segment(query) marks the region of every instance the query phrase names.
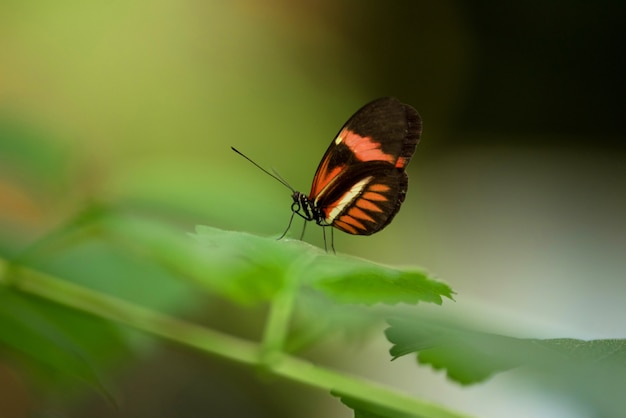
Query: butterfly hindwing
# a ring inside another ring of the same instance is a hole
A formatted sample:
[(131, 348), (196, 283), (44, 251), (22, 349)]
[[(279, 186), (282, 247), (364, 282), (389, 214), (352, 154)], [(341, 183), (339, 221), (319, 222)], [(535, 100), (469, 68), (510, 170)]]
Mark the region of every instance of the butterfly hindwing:
[(344, 125), (325, 153), (315, 174), (309, 199), (323, 218), (320, 224), (331, 225), (348, 233), (359, 235), (369, 235), (383, 229), (394, 217), (404, 200), (408, 184), (408, 177), (404, 171), (414, 152), (421, 133), (421, 119), (418, 114), (412, 107), (392, 98), (382, 98), (369, 103), (356, 112)]
[(391, 222), (404, 200), (408, 183), (408, 178), (405, 172), (387, 163), (377, 161), (369, 163), (358, 163), (347, 168), (340, 176), (340, 181), (332, 182), (326, 190), (315, 203), (319, 207), (324, 218), (324, 222), (348, 233), (356, 235), (370, 235), (382, 229)]

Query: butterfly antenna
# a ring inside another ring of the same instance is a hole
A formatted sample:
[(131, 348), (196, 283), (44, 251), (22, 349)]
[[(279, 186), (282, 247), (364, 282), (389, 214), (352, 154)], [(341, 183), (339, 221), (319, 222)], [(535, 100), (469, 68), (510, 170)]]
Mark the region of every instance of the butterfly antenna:
[(295, 192), (295, 189), (290, 186), (280, 175), (273, 170), (274, 172), (275, 173), (270, 172), (262, 167), (254, 161), (241, 152), (235, 148), (231, 146), (231, 149), (241, 156), (248, 160), (250, 162), (258, 168), (278, 181), (289, 189), (293, 192)]
[(273, 168), (271, 168), (273, 175), (274, 173), (275, 178), (279, 179), (279, 180), (293, 191), (295, 191), (294, 190), (284, 178)]

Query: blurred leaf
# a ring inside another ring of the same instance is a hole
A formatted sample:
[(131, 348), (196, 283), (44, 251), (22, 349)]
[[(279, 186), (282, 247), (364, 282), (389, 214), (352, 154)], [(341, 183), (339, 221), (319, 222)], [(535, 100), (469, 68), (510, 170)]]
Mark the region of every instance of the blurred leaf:
[(4, 287), (0, 287), (0, 342), (28, 360), (28, 364), (37, 374), (54, 387), (80, 384), (87, 384), (106, 394), (102, 379), (107, 371), (129, 353), (128, 347), (118, 328), (109, 322), (36, 298), (23, 295)]
[[(248, 304), (271, 299), (284, 283), (282, 275), (284, 268), (290, 262), (288, 254), (282, 254), (283, 258), (268, 260), (265, 264), (259, 265), (246, 261), (250, 258), (255, 258), (255, 252), (262, 251), (249, 240), (256, 238), (251, 235), (242, 236), (238, 234), (215, 229), (212, 235), (194, 235), (195, 240), (172, 226), (159, 222), (122, 216), (110, 216), (102, 221), (103, 233), (132, 252), (143, 254), (146, 258), (163, 267), (178, 278), (189, 281), (208, 290), (212, 293), (217, 293), (239, 303)], [(233, 254), (232, 245), (241, 245), (242, 254)]]
[(57, 205), (49, 205), (59, 196), (66, 196), (69, 187), (70, 161), (68, 150), (57, 143), (50, 133), (12, 115), (1, 107), (0, 117), (0, 247), (6, 247), (12, 252), (25, 245), (38, 235), (38, 230), (45, 221), (55, 216)]
[(371, 338), (373, 333), (378, 336), (380, 334), (381, 324), (386, 316), (385, 309), (374, 309), (367, 305), (355, 305), (339, 304), (330, 299), (323, 294), (305, 289), (297, 298), (297, 308), (291, 321), (289, 334), (285, 350), (289, 352), (299, 352), (323, 340), (327, 340), (337, 335), (344, 345), (351, 344), (362, 346)]
[(538, 344), (562, 353), (573, 360), (588, 361), (592, 362), (596, 364), (616, 362), (626, 365), (626, 339), (619, 339), (583, 340), (567, 338), (561, 338), (559, 339), (535, 340), (530, 340)]
[(436, 369), (442, 369), (446, 370), (448, 377), (462, 384), (469, 384), (478, 382), (489, 378), (492, 374), (518, 366), (520, 362), (508, 355), (515, 353), (516, 343), (525, 341), (497, 335), (467, 331), (459, 328), (448, 327), (423, 320), (395, 319), (389, 319), (390, 326), (385, 333), (389, 341), (395, 345), (389, 350), (394, 359), (407, 354), (416, 353), (421, 364), (429, 364)]
[(0, 116), (0, 162), (4, 168), (8, 166), (10, 171), (40, 190), (44, 188), (55, 192), (59, 192), (58, 185), (65, 183), (69, 159), (66, 150), (61, 147), (50, 134), (27, 124), (12, 115), (2, 112)]
[[(129, 251), (129, 246), (106, 230), (109, 219), (117, 219), (118, 215), (109, 208), (95, 205), (80, 213), (66, 224), (46, 236), (19, 257), (21, 263), (72, 282), (158, 310), (170, 312), (189, 307), (196, 294), (195, 290), (182, 281), (170, 270), (145, 251)], [(126, 238), (138, 245), (143, 244), (142, 237), (132, 235), (138, 232), (137, 228), (131, 228), (131, 222), (125, 222), (124, 226), (127, 230)], [(183, 234), (177, 230), (178, 236)]]
[(473, 384), (484, 380), (501, 371), (522, 366), (532, 375), (534, 384), (557, 387), (574, 398), (586, 401), (599, 410), (613, 411), (607, 416), (621, 416), (626, 414), (626, 405), (622, 402), (623, 390), (626, 386), (626, 339), (611, 339), (588, 341), (572, 339), (523, 339), (476, 331), (449, 324), (445, 325), (426, 320), (404, 319), (389, 319), (390, 326), (386, 331), (387, 339), (394, 344), (389, 351), (394, 358), (416, 352), (420, 364), (430, 364), (433, 368), (445, 370), (448, 377), (462, 384)]
[(190, 301), (194, 294), (192, 289), (154, 261), (128, 252), (100, 238), (91, 238), (56, 253), (31, 261), (30, 265), (48, 273), (85, 286), (155, 309), (163, 311), (176, 311), (183, 307), (188, 307)]

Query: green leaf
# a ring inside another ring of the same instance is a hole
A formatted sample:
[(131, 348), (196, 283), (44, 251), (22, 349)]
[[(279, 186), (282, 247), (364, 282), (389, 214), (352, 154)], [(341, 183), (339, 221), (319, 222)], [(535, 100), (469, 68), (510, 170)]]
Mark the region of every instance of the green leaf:
[(452, 299), (452, 291), (449, 286), (442, 282), (437, 281), (423, 271), (412, 269), (397, 269), (378, 264), (354, 257), (344, 256), (329, 256), (318, 259), (306, 272), (305, 278), (313, 287), (322, 291), (339, 301), (347, 303), (361, 303), (368, 304), (383, 303), (387, 304), (428, 302), (438, 304), (442, 304), (442, 297)]
[(242, 232), (228, 231), (206, 226), (197, 226), (193, 242), (176, 230), (158, 223), (126, 217), (111, 217), (104, 221), (104, 230), (117, 237), (122, 237), (126, 243), (152, 255), (156, 260), (211, 291), (221, 294), (238, 303), (253, 303), (271, 300), (283, 288), (294, 283), (314, 289), (339, 302), (367, 304), (382, 303), (386, 304), (428, 302), (441, 304), (443, 297), (451, 298), (453, 292), (447, 285), (416, 269), (396, 269), (353, 257), (331, 254), (301, 241), (288, 239), (278, 240), (274, 237), (262, 237)]
[[(232, 287), (233, 292), (243, 296), (262, 295), (266, 297), (272, 297), (274, 293), (288, 282), (294, 280), (313, 288), (340, 302), (368, 304), (381, 303), (385, 304), (428, 302), (442, 304), (442, 297), (451, 298), (452, 290), (445, 284), (435, 280), (422, 271), (411, 269), (396, 269), (353, 257), (329, 254), (319, 249), (301, 241), (287, 239), (278, 241), (274, 238), (265, 238), (241, 232), (224, 231), (208, 227), (198, 227), (196, 238), (205, 251), (203, 259), (209, 261), (211, 265), (218, 266), (222, 279)], [(217, 280), (214, 274), (211, 279)]]
[(416, 352), (419, 363), (431, 365), (434, 369), (445, 370), (449, 378), (461, 384), (473, 384), (484, 380), (498, 372), (522, 366), (534, 384), (557, 389), (580, 401), (584, 401), (599, 411), (612, 411), (606, 416), (626, 416), (626, 404), (622, 402), (623, 390), (626, 386), (626, 339), (611, 339), (588, 341), (572, 339), (523, 339), (472, 330), (456, 325), (438, 323), (424, 319), (396, 318), (389, 320), (390, 327), (386, 331), (387, 339), (394, 344), (389, 351), (394, 358)]
[[(108, 218), (117, 218), (104, 211), (98, 214), (92, 212), (79, 214), (75, 221), (44, 238), (30, 251), (18, 259), (24, 264), (72, 282), (159, 310), (173, 312), (191, 306), (195, 289), (177, 278), (175, 274), (143, 251), (131, 252), (122, 242), (103, 232), (102, 226), (106, 224)], [(127, 240), (143, 243), (131, 234), (138, 232), (138, 228), (131, 222), (125, 222), (120, 227), (128, 228)], [(162, 225), (161, 229), (168, 231), (173, 230)], [(178, 236), (183, 236), (180, 231), (174, 230)]]
[(180, 279), (187, 280), (211, 293), (215, 293), (241, 304), (253, 304), (258, 302), (271, 300), (285, 284), (285, 273), (299, 253), (292, 251), (278, 251), (273, 247), (278, 245), (275, 239), (263, 238), (248, 234), (227, 231), (206, 227), (198, 227), (198, 232), (190, 236), (177, 229), (158, 222), (121, 216), (112, 216), (102, 221), (102, 226), (105, 234), (132, 251), (143, 254), (157, 264), (165, 267)]
[(620, 363), (626, 365), (626, 339), (610, 339), (592, 340), (588, 341), (568, 338), (558, 338), (560, 339), (532, 340), (534, 343), (556, 351), (565, 355), (572, 360), (589, 361), (598, 364), (610, 364), (614, 362)]
[(274, 238), (261, 237), (243, 232), (226, 231), (211, 227), (199, 226), (196, 230), (195, 237), (198, 243), (202, 258), (211, 266), (205, 279), (215, 283), (219, 283), (220, 287), (227, 289), (230, 295), (240, 300), (258, 301), (262, 300), (269, 301), (291, 281), (296, 279), (311, 261), (323, 255), (320, 250), (300, 241), (279, 241)]
[(430, 364), (434, 369), (445, 369), (448, 377), (462, 384), (470, 384), (485, 380), (494, 373), (516, 367), (519, 363), (506, 354), (521, 341), (513, 338), (469, 331), (454, 327), (449, 327), (426, 320), (412, 320), (404, 318), (388, 320), (391, 326), (385, 332), (387, 339), (395, 345), (389, 350), (394, 359), (407, 354), (417, 353), (420, 364)]

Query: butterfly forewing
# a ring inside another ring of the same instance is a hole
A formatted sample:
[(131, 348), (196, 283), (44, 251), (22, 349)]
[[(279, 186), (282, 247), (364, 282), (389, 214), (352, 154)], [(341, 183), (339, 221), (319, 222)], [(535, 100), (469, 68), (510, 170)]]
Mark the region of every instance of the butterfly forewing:
[(414, 152), (421, 133), (421, 120), (417, 112), (410, 106), (404, 104), (393, 98), (382, 98), (369, 103), (355, 113), (342, 128), (327, 150), (319, 165), (313, 181), (311, 193), (308, 198), (318, 210), (322, 217), (318, 222), (323, 225), (331, 225), (346, 232), (357, 235), (368, 235), (383, 229), (394, 217), (404, 200), (408, 183), (408, 178), (404, 170)]
[(329, 182), (339, 180), (340, 175), (347, 167), (358, 162), (382, 161), (395, 166), (401, 169), (405, 168), (414, 152), (421, 133), (421, 119), (416, 111), (411, 106), (404, 104), (393, 98), (381, 98), (362, 107), (351, 117), (341, 129), (327, 150), (322, 159), (315, 174), (309, 198), (315, 197), (322, 192)]

